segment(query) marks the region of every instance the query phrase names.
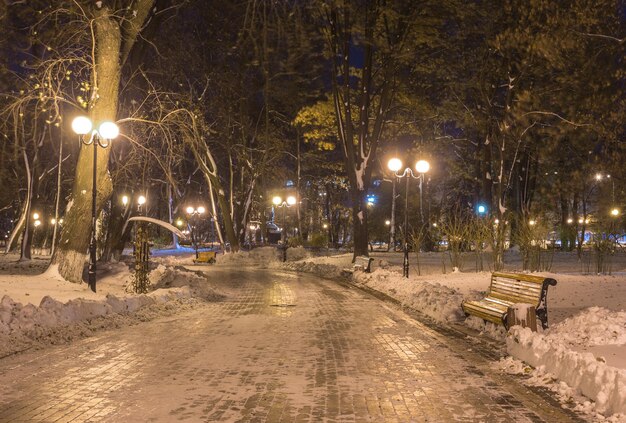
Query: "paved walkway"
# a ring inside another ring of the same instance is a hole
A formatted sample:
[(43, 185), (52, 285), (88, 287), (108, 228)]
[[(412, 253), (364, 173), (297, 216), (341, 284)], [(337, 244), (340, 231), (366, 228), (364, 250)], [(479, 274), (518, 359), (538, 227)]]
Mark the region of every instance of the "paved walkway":
[(0, 360), (0, 422), (211, 422), (215, 421), (278, 422), (359, 422), (376, 421), (399, 422), (544, 422), (575, 421), (575, 417), (508, 377), (491, 369), (489, 362), (472, 351), (463, 340), (443, 336), (392, 307), (360, 291), (307, 275), (273, 274), (269, 271), (236, 271), (236, 277), (215, 268), (215, 279), (233, 286), (241, 294), (222, 303), (210, 304), (184, 314), (103, 333), (73, 344)]

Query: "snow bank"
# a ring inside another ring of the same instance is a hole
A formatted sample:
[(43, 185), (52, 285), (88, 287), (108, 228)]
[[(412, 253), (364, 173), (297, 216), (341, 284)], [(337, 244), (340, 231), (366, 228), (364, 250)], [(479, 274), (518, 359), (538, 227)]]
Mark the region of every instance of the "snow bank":
[(376, 269), (373, 273), (355, 272), (352, 278), (355, 282), (384, 293), (419, 311), (440, 322), (459, 322), (465, 318), (460, 306), (464, 296), (456, 290), (435, 282), (428, 282), (424, 280), (417, 280), (406, 278), (395, 272), (383, 269)]
[(55, 344), (86, 336), (96, 330), (130, 324), (140, 320), (148, 320), (161, 315), (168, 315), (178, 310), (193, 307), (198, 303), (197, 297), (210, 301), (216, 301), (224, 298), (224, 294), (217, 291), (202, 273), (160, 265), (150, 273), (149, 278), (155, 290), (147, 294), (118, 296), (111, 294), (96, 299), (76, 298), (63, 302), (45, 295), (38, 306), (30, 303), (24, 304), (15, 301), (5, 294), (0, 301), (0, 357), (38, 345)]
[[(283, 252), (276, 247), (268, 246), (255, 248), (249, 251), (241, 251), (234, 253), (227, 253), (223, 255), (218, 255), (216, 260), (218, 265), (248, 265), (267, 266), (282, 262)], [(304, 248), (300, 246), (298, 247), (291, 247), (287, 248), (287, 261), (292, 262), (308, 258), (311, 254)]]
[(623, 342), (626, 313), (612, 313), (604, 309), (595, 307), (556, 325), (546, 334), (534, 333), (529, 328), (512, 327), (507, 338), (507, 350), (509, 354), (535, 367), (539, 373), (548, 373), (596, 402), (595, 407), (597, 411), (605, 415), (626, 414), (626, 370), (610, 366), (603, 357), (573, 349), (574, 344), (590, 346), (595, 343)]
[(280, 263), (279, 267), (282, 268), (294, 271), (310, 273), (325, 278), (333, 279), (342, 277), (342, 270), (333, 264), (323, 263), (305, 260), (296, 262)]

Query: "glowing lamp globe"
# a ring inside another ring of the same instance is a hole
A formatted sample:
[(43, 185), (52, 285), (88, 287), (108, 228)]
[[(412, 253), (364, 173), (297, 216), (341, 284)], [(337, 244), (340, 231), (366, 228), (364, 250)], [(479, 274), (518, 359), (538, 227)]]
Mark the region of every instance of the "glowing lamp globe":
[(115, 123), (108, 121), (101, 123), (98, 132), (102, 138), (110, 140), (115, 139), (119, 134), (119, 128)]
[(142, 195), (138, 197), (137, 201), (140, 206), (146, 203), (146, 197)]
[(293, 196), (289, 196), (287, 199), (287, 203), (288, 205), (292, 205), (296, 204), (296, 198)]
[(418, 173), (423, 173), (421, 174), (428, 172), (430, 168), (430, 163), (425, 160), (420, 160), (416, 163), (415, 167)]
[(186, 208), (186, 212), (189, 214), (192, 214), (194, 212), (194, 208), (190, 206)]
[(274, 196), (276, 197), (273, 197), (272, 201), (274, 205), (278, 205), (282, 203), (282, 198), (278, 196)]
[(198, 213), (201, 214), (205, 213), (206, 210), (205, 209), (203, 206), (199, 206), (197, 209)]
[(92, 127), (92, 123), (90, 119), (84, 116), (78, 116), (73, 120), (71, 125), (72, 129), (75, 133), (79, 135), (83, 135), (87, 134), (91, 131)]
[(388, 167), (391, 171), (396, 172), (400, 170), (402, 166), (402, 162), (400, 159), (396, 158), (391, 158), (388, 163)]

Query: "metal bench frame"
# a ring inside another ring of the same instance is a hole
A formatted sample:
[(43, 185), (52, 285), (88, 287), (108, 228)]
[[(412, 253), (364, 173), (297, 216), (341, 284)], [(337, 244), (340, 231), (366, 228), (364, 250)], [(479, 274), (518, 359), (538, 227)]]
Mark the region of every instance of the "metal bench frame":
[(494, 272), (491, 277), (490, 289), (488, 295), (480, 300), (462, 301), (462, 309), (466, 315), (474, 315), (488, 321), (502, 325), (508, 330), (507, 320), (508, 308), (514, 304), (521, 303), (529, 304), (535, 307), (537, 319), (541, 321), (544, 330), (548, 327), (547, 294), (548, 286), (556, 286), (557, 280), (534, 275)]

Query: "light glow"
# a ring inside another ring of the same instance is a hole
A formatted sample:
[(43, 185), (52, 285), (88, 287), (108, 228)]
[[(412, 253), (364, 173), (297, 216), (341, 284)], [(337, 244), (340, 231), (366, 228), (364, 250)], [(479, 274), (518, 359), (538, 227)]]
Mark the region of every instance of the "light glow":
[(142, 195), (138, 197), (137, 201), (140, 206), (146, 203), (146, 197)]
[(282, 202), (282, 198), (280, 196), (277, 196), (273, 197), (272, 201), (274, 205), (280, 205)]
[(296, 198), (293, 196), (289, 196), (287, 199), (287, 204), (290, 205), (295, 205), (296, 203)]
[(396, 158), (391, 158), (388, 163), (388, 167), (391, 171), (396, 172), (400, 170), (402, 166), (402, 162), (400, 159)]
[(423, 174), (429, 171), (430, 167), (430, 165), (428, 161), (424, 160), (420, 160), (416, 163), (415, 167), (418, 173), (419, 173)]
[(79, 135), (83, 135), (87, 134), (91, 131), (92, 127), (92, 122), (88, 117), (84, 116), (78, 116), (73, 120), (71, 125), (72, 129), (75, 133)]
[(105, 139), (111, 140), (116, 138), (119, 134), (119, 128), (114, 122), (106, 121), (100, 124), (98, 132), (101, 137)]

